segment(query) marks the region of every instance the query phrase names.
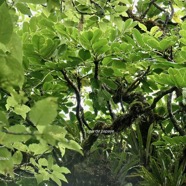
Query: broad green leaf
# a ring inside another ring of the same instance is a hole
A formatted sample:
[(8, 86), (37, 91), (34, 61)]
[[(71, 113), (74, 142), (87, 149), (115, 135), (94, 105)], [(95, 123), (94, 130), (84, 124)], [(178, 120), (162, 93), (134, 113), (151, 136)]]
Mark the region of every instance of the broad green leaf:
[(61, 186), (61, 182), (59, 178), (54, 174), (50, 175), (50, 178), (59, 186)]
[(98, 29), (93, 32), (93, 36), (91, 40), (92, 44), (93, 44), (99, 40), (102, 34), (102, 31), (99, 29)]
[(186, 87), (186, 68), (177, 69), (169, 68), (168, 73), (169, 71), (170, 78), (175, 85), (179, 87)]
[(142, 38), (141, 34), (138, 30), (134, 28), (133, 31), (133, 36), (136, 40), (138, 44), (142, 47), (144, 47), (144, 45), (145, 47), (144, 42)]
[(155, 35), (160, 28), (157, 26), (153, 26), (150, 31), (150, 33), (151, 35)]
[(108, 42), (107, 39), (101, 39), (99, 40), (92, 45), (92, 47), (96, 53), (97, 52), (100, 50), (101, 50), (101, 48), (105, 46)]
[(25, 119), (26, 119), (26, 115), (30, 110), (30, 108), (26, 105), (16, 105), (14, 108), (14, 112), (19, 115), (20, 115)]
[(41, 166), (48, 166), (48, 162), (45, 158), (41, 158), (38, 160), (38, 164)]
[(11, 56), (15, 58), (20, 64), (22, 64), (23, 54), (22, 48), (22, 44), (21, 39), (17, 34), (13, 33), (10, 39), (10, 41), (7, 45), (8, 49), (10, 50)]
[(78, 152), (83, 155), (82, 148), (78, 143), (73, 140), (69, 140), (64, 138), (64, 139), (59, 142), (61, 143), (58, 143), (58, 145), (63, 147), (64, 148), (70, 149)]
[(23, 14), (30, 16), (32, 15), (32, 14), (29, 7), (27, 5), (23, 3), (16, 3), (15, 5), (18, 10)]
[(128, 19), (124, 22), (123, 29), (124, 32), (128, 31), (129, 29), (133, 27), (133, 20), (130, 18)]
[(6, 113), (2, 111), (0, 111), (0, 126), (3, 126), (8, 125), (8, 119)]
[(45, 37), (41, 35), (34, 35), (32, 38), (32, 42), (35, 50), (36, 50), (38, 53), (41, 49), (45, 44)]
[(155, 81), (164, 85), (169, 85), (174, 86), (174, 82), (173, 84), (172, 80), (170, 80), (170, 78), (168, 74), (163, 74), (163, 73), (159, 75), (154, 75), (153, 78)]
[(45, 44), (40, 50), (41, 51), (39, 51), (42, 57), (44, 58), (48, 58), (53, 54), (57, 47), (55, 43), (52, 39), (47, 39), (46, 43)]
[(99, 93), (99, 95), (100, 97), (106, 99), (104, 100), (109, 101), (111, 99), (111, 95), (108, 91), (104, 90), (101, 90)]
[(54, 170), (54, 171), (66, 174), (69, 174), (70, 172), (71, 171), (67, 168), (63, 166), (59, 166), (55, 164), (55, 165), (52, 166), (52, 170)]
[[(67, 179), (66, 178), (62, 173), (55, 171), (53, 171), (53, 175), (54, 175), (59, 179), (67, 183), (68, 183)], [(55, 181), (55, 180), (54, 179), (54, 181)]]
[(9, 15), (8, 9), (5, 3), (1, 5), (0, 8), (0, 24), (1, 22), (0, 31), (0, 42), (6, 44), (10, 41), (11, 36), (13, 32), (13, 25), (10, 14)]
[(33, 152), (35, 156), (36, 155), (37, 155), (49, 152), (50, 150), (51, 152), (51, 146), (50, 148), (47, 144), (43, 143), (38, 143), (40, 144), (30, 144), (29, 147), (29, 151)]
[(5, 87), (5, 88), (9, 86), (17, 86), (21, 88), (23, 84), (24, 80), (24, 73), (23, 68), (19, 61), (18, 61), (14, 58), (10, 56), (5, 56), (7, 57), (0, 57), (0, 62), (1, 60), (0, 67), (1, 71), (0, 72), (0, 86)]
[(138, 21), (138, 25), (143, 31), (147, 32), (148, 31), (146, 26), (143, 24), (139, 22)]
[(112, 81), (113, 80), (107, 79), (102, 79), (102, 80), (105, 84), (105, 85), (114, 90), (118, 89), (117, 88), (117, 84)]
[(57, 115), (57, 99), (52, 97), (48, 97), (48, 98), (43, 99), (35, 103), (36, 104), (32, 107), (30, 112), (29, 113), (29, 117), (31, 121), (34, 125), (46, 125), (46, 126), (52, 123), (56, 117)]
[(81, 59), (82, 58), (85, 62), (86, 60), (91, 58), (91, 54), (90, 54), (89, 50), (80, 49), (82, 50), (79, 51), (79, 55)]
[(1, 147), (3, 148), (0, 148), (0, 166), (1, 164), (0, 169), (0, 173), (4, 175), (8, 174), (7, 173), (11, 175), (12, 177), (13, 175), (13, 162), (10, 151), (8, 151), (5, 147)]
[(23, 158), (23, 156), (21, 152), (20, 151), (16, 151), (13, 155), (12, 157), (14, 165), (15, 164), (20, 164), (22, 162)]
[(111, 68), (102, 68), (102, 72), (104, 75), (105, 76), (110, 77), (114, 74), (114, 70)]
[(24, 152), (28, 152), (28, 146), (24, 144), (21, 142), (14, 142), (12, 145), (12, 147), (20, 151)]
[(113, 68), (125, 69), (126, 67), (126, 65), (124, 61), (118, 60), (114, 60), (112, 63)]
[(151, 38), (153, 39), (149, 39), (146, 41), (147, 45), (148, 45), (153, 49), (161, 50), (159, 42), (155, 39)]

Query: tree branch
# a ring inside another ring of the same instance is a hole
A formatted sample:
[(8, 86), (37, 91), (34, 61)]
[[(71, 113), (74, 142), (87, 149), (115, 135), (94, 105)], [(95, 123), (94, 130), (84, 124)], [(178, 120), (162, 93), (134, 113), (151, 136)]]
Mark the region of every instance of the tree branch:
[(156, 0), (151, 0), (151, 2), (150, 2), (148, 7), (145, 12), (141, 15), (141, 19), (143, 19), (146, 15), (150, 9), (153, 4)]
[(161, 91), (160, 90), (157, 94), (157, 97), (154, 98), (153, 102), (150, 107), (150, 109), (152, 109), (156, 108), (156, 105), (159, 100), (164, 96), (170, 93), (171, 93), (177, 89), (176, 87), (173, 87), (167, 90)]
[(63, 74), (64, 78), (67, 82), (70, 87), (72, 87), (73, 91), (74, 90), (76, 97), (77, 104), (76, 109), (76, 117), (79, 123), (79, 127), (82, 133), (84, 140), (86, 135), (85, 132), (85, 131), (83, 127), (83, 123), (80, 113), (81, 115), (81, 107), (82, 109), (81, 104), (81, 97), (80, 93), (78, 89), (69, 78), (66, 73), (65, 70), (62, 69), (61, 72)]
[(95, 67), (94, 74), (94, 78), (97, 80), (98, 80), (99, 70), (99, 62), (96, 58), (94, 61)]
[(126, 92), (127, 93), (132, 91), (137, 88), (143, 78), (148, 74), (150, 70), (150, 66), (148, 66), (147, 70), (139, 77), (129, 86)]
[(184, 136), (186, 134), (184, 130), (180, 127), (176, 119), (172, 113), (172, 105), (171, 107), (172, 99), (172, 93), (170, 93), (167, 100), (167, 108), (169, 116), (169, 117), (176, 130), (178, 131), (181, 136)]

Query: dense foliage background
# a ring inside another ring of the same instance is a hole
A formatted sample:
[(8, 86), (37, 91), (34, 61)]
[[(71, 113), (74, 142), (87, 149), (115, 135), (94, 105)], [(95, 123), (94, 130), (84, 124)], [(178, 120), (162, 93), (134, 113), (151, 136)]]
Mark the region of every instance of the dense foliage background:
[(0, 185), (19, 186), (48, 185), (89, 186), (133, 186), (137, 185), (150, 186), (154, 185), (169, 186), (186, 186), (186, 135), (186, 2), (179, 0), (140, 0), (135, 2), (130, 0), (8, 0), (0, 0), (0, 146)]

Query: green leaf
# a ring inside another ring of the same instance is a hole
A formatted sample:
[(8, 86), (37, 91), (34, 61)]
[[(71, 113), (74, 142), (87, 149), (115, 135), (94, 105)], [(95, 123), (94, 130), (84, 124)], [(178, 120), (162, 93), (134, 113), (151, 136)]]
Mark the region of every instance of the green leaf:
[(93, 36), (91, 40), (92, 44), (93, 44), (99, 40), (102, 35), (102, 31), (99, 29), (98, 29), (93, 32)]
[(23, 68), (19, 61), (18, 61), (14, 58), (10, 56), (5, 56), (7, 57), (0, 57), (0, 62), (1, 60), (0, 67), (1, 71), (0, 72), (0, 86), (2, 85), (3, 87), (14, 86), (19, 86), (21, 88), (23, 84), (24, 80), (24, 73)]
[(146, 26), (143, 24), (139, 22), (138, 21), (138, 25), (143, 31), (147, 32), (148, 31)]
[(29, 147), (29, 151), (33, 152), (35, 156), (36, 155), (37, 155), (49, 152), (51, 150), (51, 146), (50, 148), (47, 144), (43, 143), (38, 143), (40, 144), (30, 144)]
[(86, 60), (91, 58), (91, 54), (90, 54), (89, 50), (80, 49), (82, 50), (79, 51), (79, 55), (81, 59), (82, 58), (85, 62)]
[(1, 5), (0, 8), (0, 24), (1, 22), (0, 31), (0, 42), (5, 43), (3, 44), (7, 44), (10, 40), (11, 36), (13, 32), (13, 25), (10, 14), (9, 15), (8, 9), (5, 3)]
[(26, 120), (26, 115), (30, 110), (30, 108), (28, 106), (24, 105), (16, 105), (14, 108), (14, 112), (17, 114), (22, 116), (24, 120), (25, 118)]
[(133, 27), (133, 20), (130, 18), (128, 19), (124, 22), (123, 29), (124, 32), (128, 31), (129, 29)]
[[(54, 175), (59, 179), (67, 183), (68, 183), (68, 182), (65, 176), (59, 172), (55, 171), (53, 171), (53, 175)], [(55, 180), (54, 179), (54, 181), (55, 181)], [(57, 182), (56, 181), (56, 183), (57, 183)]]
[(30, 112), (29, 113), (29, 117), (31, 121), (34, 125), (48, 125), (52, 123), (56, 117), (57, 115), (57, 99), (52, 97), (48, 97), (35, 103), (36, 104), (32, 107)]
[(0, 111), (0, 126), (4, 126), (8, 125), (8, 119), (6, 113), (2, 111)]
[(56, 174), (52, 174), (51, 176), (50, 174), (50, 178), (59, 186), (61, 186), (61, 182), (59, 178), (56, 176), (54, 175)]
[(58, 143), (58, 145), (64, 148), (70, 149), (78, 152), (83, 155), (82, 148), (78, 143), (73, 140), (69, 140), (64, 138), (64, 139), (59, 142), (61, 143)]
[(92, 45), (92, 47), (96, 53), (97, 52), (100, 50), (102, 49), (100, 48), (102, 48), (108, 43), (107, 39), (101, 39), (99, 40)]
[(10, 39), (10, 41), (7, 45), (8, 49), (10, 50), (11, 56), (17, 60), (20, 64), (22, 64), (23, 54), (22, 47), (22, 43), (21, 39), (17, 34), (13, 33)]
[(182, 68), (178, 69), (169, 68), (168, 73), (169, 71), (170, 78), (172, 81), (173, 83), (174, 81), (174, 85), (178, 87), (184, 87), (182, 88), (186, 87), (186, 68)]
[(126, 67), (126, 63), (125, 65), (124, 61), (120, 60), (114, 60), (112, 63), (113, 68), (125, 69)]
[(19, 11), (23, 14), (30, 16), (32, 15), (32, 14), (29, 7), (25, 4), (23, 3), (16, 3), (15, 5)]
[(114, 90), (118, 89), (117, 88), (117, 84), (112, 81), (113, 80), (107, 79), (102, 79), (102, 80), (105, 84), (105, 85)]
[(69, 174), (70, 172), (71, 171), (67, 168), (62, 166), (59, 166), (55, 164), (55, 165), (52, 166), (52, 168), (54, 171), (66, 174)]
[(161, 50), (159, 42), (155, 39), (151, 38), (152, 39), (149, 39), (145, 42), (153, 49)]
[(45, 158), (41, 158), (38, 160), (38, 164), (41, 166), (48, 166), (48, 162)]
[(45, 37), (43, 36), (38, 35), (34, 35), (32, 38), (32, 42), (35, 50), (39, 52), (44, 45), (45, 45)]
[(2, 147), (1, 149), (0, 147), (0, 166), (1, 164), (0, 169), (0, 173), (5, 175), (7, 174), (11, 174), (9, 175), (13, 176), (13, 162), (10, 151), (9, 152), (6, 148)]
[(12, 157), (13, 159), (13, 163), (16, 164), (20, 164), (22, 162), (23, 158), (23, 156), (21, 152), (20, 151), (16, 151), (13, 155)]
[(43, 4), (47, 3), (47, 0), (18, 0), (17, 2), (31, 3), (34, 4)]
[(144, 45), (145, 47), (144, 42), (142, 38), (141, 34), (138, 30), (134, 28), (133, 31), (133, 36), (136, 40), (138, 44), (142, 47), (144, 47)]

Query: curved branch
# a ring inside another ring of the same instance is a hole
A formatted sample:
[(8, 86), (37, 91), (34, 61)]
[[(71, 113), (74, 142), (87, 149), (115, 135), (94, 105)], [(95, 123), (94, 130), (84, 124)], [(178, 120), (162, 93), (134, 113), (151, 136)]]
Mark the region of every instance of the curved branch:
[(80, 93), (78, 89), (69, 78), (66, 73), (65, 70), (62, 69), (61, 72), (63, 75), (65, 80), (67, 81), (68, 85), (72, 87), (75, 93), (77, 102), (76, 111), (76, 117), (79, 123), (79, 127), (82, 133), (84, 140), (85, 138), (85, 131), (83, 127), (83, 122), (81, 116), (81, 108), (82, 110), (81, 103), (81, 97)]
[(160, 91), (157, 93), (157, 97), (154, 98), (153, 102), (150, 107), (152, 109), (154, 109), (155, 108), (158, 101), (164, 96), (170, 93), (171, 93), (176, 90), (176, 87), (173, 87), (169, 89), (164, 91)]

